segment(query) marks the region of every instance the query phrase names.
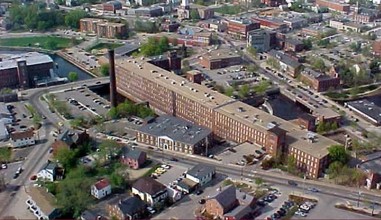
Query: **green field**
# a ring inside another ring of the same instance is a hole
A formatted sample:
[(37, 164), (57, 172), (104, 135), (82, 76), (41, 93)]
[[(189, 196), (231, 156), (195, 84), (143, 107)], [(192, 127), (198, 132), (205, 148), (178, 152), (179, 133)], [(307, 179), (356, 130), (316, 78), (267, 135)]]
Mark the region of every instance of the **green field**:
[(49, 36), (40, 36), (38, 37), (30, 37), (14, 38), (10, 38), (0, 39), (0, 46), (4, 46), (23, 47), (36, 47), (44, 49), (61, 49), (73, 46), (73, 44), (78, 44), (80, 41), (66, 38)]

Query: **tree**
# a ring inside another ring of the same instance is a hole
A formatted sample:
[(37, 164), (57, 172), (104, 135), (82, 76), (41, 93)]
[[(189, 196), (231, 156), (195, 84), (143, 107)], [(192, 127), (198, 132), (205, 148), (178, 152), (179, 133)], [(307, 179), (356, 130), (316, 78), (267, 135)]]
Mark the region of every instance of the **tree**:
[(264, 182), (264, 180), (263, 179), (258, 177), (259, 178), (255, 178), (255, 184), (259, 186), (260, 187)]
[(116, 107), (112, 107), (108, 112), (108, 116), (112, 119), (117, 119), (118, 117), (118, 112)]
[(239, 91), (239, 95), (242, 99), (243, 98), (247, 97), (250, 91), (250, 88), (248, 84), (245, 84), (241, 86)]
[(12, 93), (12, 89), (8, 88), (2, 88), (0, 91), (0, 93), (1, 95), (6, 94), (11, 94)]
[(148, 38), (148, 42), (142, 45), (140, 51), (144, 56), (151, 56), (163, 54), (165, 52), (169, 49), (169, 42), (167, 37), (162, 37), (158, 40), (152, 37), (150, 38)]
[(111, 159), (109, 158), (114, 157), (118, 155), (121, 149), (118, 143), (114, 140), (103, 140), (99, 146), (99, 154), (106, 160)]
[(297, 170), (297, 162), (295, 157), (293, 156), (288, 156), (287, 161), (287, 171), (290, 173), (295, 174)]
[(305, 49), (307, 50), (311, 50), (313, 46), (312, 41), (309, 37), (308, 39), (303, 39), (303, 42), (302, 40)]
[(72, 82), (79, 80), (78, 79), (78, 73), (74, 72), (69, 72), (68, 75), (68, 79)]
[(330, 179), (337, 177), (340, 173), (343, 167), (343, 164), (341, 162), (337, 161), (336, 161), (334, 162), (333, 162), (329, 165), (328, 170), (329, 178), (332, 178)]
[(258, 84), (253, 87), (254, 92), (260, 95), (264, 94), (267, 90), (271, 86), (270, 81), (266, 80), (264, 80), (262, 81)]
[(266, 63), (273, 68), (279, 70), (281, 66), (280, 65), (279, 61), (274, 58), (270, 57), (266, 60)]
[(230, 87), (228, 87), (225, 91), (225, 95), (231, 97), (233, 96), (234, 92), (234, 88)]
[(57, 203), (61, 208), (64, 214), (71, 214), (75, 218), (79, 217), (84, 210), (89, 207), (93, 200), (90, 195), (90, 190), (93, 183), (92, 179), (87, 177), (86, 171), (83, 167), (79, 167), (68, 174), (68, 176), (59, 183), (58, 192), (56, 196), (57, 200)]
[(342, 164), (346, 164), (349, 160), (349, 156), (345, 149), (346, 148), (342, 145), (333, 145), (328, 148), (329, 156), (331, 160), (331, 161), (335, 162), (336, 161), (341, 163)]
[(76, 164), (76, 152), (73, 150), (71, 150), (65, 146), (60, 146), (57, 151), (56, 155), (53, 157), (61, 163), (63, 167), (66, 171), (67, 172), (74, 168)]
[(319, 58), (314, 58), (313, 62), (312, 63), (312, 67), (317, 70), (321, 72), (324, 72), (326, 68), (325, 64), (323, 59)]
[(123, 176), (120, 175), (115, 172), (113, 172), (110, 176), (110, 182), (113, 188), (122, 188), (124, 189), (126, 185), (126, 181)]
[(190, 18), (195, 21), (195, 20), (199, 20), (200, 19), (200, 15), (197, 9), (192, 9), (190, 13)]
[(12, 149), (8, 147), (0, 147), (0, 162), (9, 162), (11, 160), (12, 154)]
[(58, 44), (55, 40), (51, 39), (49, 39), (45, 44), (46, 48), (52, 50), (56, 50), (58, 48)]
[(77, 10), (73, 10), (66, 14), (65, 19), (65, 24), (70, 27), (73, 28), (78, 29), (79, 27), (79, 23), (80, 19), (84, 18), (88, 15), (87, 14), (84, 10), (80, 9), (75, 9)]
[(258, 71), (259, 68), (258, 65), (254, 64), (249, 64), (251, 65), (247, 66), (247, 72), (249, 72), (253, 73), (257, 71)]
[(247, 50), (251, 55), (255, 57), (257, 54), (257, 49), (255, 47), (249, 46), (248, 45)]
[(105, 76), (109, 76), (109, 71), (110, 65), (107, 63), (103, 64), (100, 66), (100, 71), (101, 75)]
[(360, 52), (361, 48), (361, 44), (358, 42), (355, 42), (351, 43), (349, 47), (350, 47), (350, 49), (354, 52)]

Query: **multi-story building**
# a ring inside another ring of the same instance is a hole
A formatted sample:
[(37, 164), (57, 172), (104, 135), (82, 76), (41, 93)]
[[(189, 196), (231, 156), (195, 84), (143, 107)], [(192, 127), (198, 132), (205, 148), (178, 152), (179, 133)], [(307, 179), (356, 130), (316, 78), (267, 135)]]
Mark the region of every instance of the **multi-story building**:
[(150, 177), (143, 177), (139, 179), (132, 185), (132, 194), (136, 196), (140, 197), (140, 199), (147, 203), (151, 206), (155, 206), (158, 204), (163, 204), (167, 201), (168, 197), (168, 194), (167, 187), (162, 184), (154, 179)]
[(329, 26), (338, 30), (344, 31), (359, 32), (361, 31), (361, 26), (357, 24), (350, 22), (346, 21), (330, 20), (329, 25)]
[(279, 19), (276, 19), (268, 17), (252, 17), (251, 19), (256, 22), (259, 22), (261, 27), (264, 27), (275, 31), (275, 30), (279, 32), (284, 32), (289, 30), (289, 26), (286, 23)]
[(11, 133), (10, 137), (11, 141), (13, 147), (21, 147), (34, 145), (35, 143), (34, 131), (32, 129), (28, 129), (30, 130), (15, 132)]
[(238, 65), (242, 63), (242, 59), (240, 55), (231, 50), (219, 49), (221, 50), (216, 50), (208, 52), (207, 53), (202, 55), (199, 60), (200, 65), (210, 70), (223, 68), (235, 65)]
[(46, 188), (40, 187), (30, 186), (32, 187), (29, 187), (25, 190), (28, 194), (28, 198), (26, 201), (27, 206), (28, 204), (28, 209), (30, 209), (37, 219), (55, 219), (59, 217), (61, 212), (60, 212), (59, 208), (56, 204), (56, 200), (55, 196), (47, 191)]
[(247, 37), (247, 33), (253, 30), (261, 28), (259, 22), (252, 21), (247, 19), (232, 19), (227, 21), (227, 33), (233, 37), (233, 38), (240, 39), (246, 39)]
[(108, 179), (101, 179), (91, 186), (91, 195), (98, 199), (101, 199), (111, 194), (111, 185)]
[(109, 22), (106, 20), (90, 18), (84, 18), (80, 20), (80, 32), (91, 33), (95, 34), (99, 37), (108, 38), (123, 38), (127, 33), (127, 28), (125, 24), (121, 23), (115, 23)]
[(305, 160), (297, 156), (299, 166), (302, 167), (308, 164), (308, 172), (311, 178), (316, 178), (322, 174), (326, 164), (324, 161), (328, 154), (328, 147), (336, 142), (320, 135), (316, 138), (307, 139), (308, 133), (304, 130), (292, 123), (276, 117), (251, 106), (231, 98), (198, 84), (187, 81), (180, 76), (171, 73), (151, 64), (144, 60), (138, 59), (123, 58), (116, 60), (116, 81), (118, 93), (134, 101), (139, 102), (146, 101), (155, 112), (159, 114), (169, 114), (192, 122), (198, 125), (210, 128), (216, 137), (240, 143), (249, 142), (265, 147), (269, 154), (275, 156), (281, 154), (287, 154), (290, 149), (296, 149), (308, 153), (307, 156), (318, 159), (319, 166), (312, 165), (312, 160)]
[(341, 79), (332, 77), (323, 73), (318, 72), (313, 70), (309, 68), (305, 68), (301, 73), (300, 78), (302, 82), (310, 86), (310, 87), (318, 92), (322, 92), (326, 91), (331, 88), (335, 88), (339, 86), (340, 84), (340, 80)]
[[(106, 208), (108, 212), (109, 216), (113, 216), (114, 217), (118, 220), (128, 220), (143, 219), (146, 215), (146, 209), (147, 205), (140, 198), (135, 196), (130, 196), (132, 197), (123, 198), (119, 198), (117, 197), (108, 202)], [(95, 218), (91, 219), (92, 220), (99, 219), (96, 215)]]
[(37, 86), (37, 81), (40, 80), (50, 78), (50, 71), (54, 69), (53, 61), (50, 56), (43, 54), (32, 52), (18, 55), (7, 58), (0, 61), (0, 89), (6, 87), (11, 88), (15, 88), (20, 87), (24, 89), (33, 87)]
[(188, 81), (195, 83), (201, 84), (201, 83), (204, 79), (204, 78), (201, 71), (197, 70), (191, 70), (186, 73), (186, 77)]
[(376, 9), (364, 8), (360, 7), (356, 7), (354, 12), (353, 15), (353, 21), (360, 23), (367, 23), (372, 22), (381, 17), (381, 13), (380, 10)]
[(266, 52), (275, 47), (276, 45), (276, 32), (262, 29), (257, 29), (259, 30), (255, 30), (248, 32), (247, 42), (247, 46), (250, 46), (254, 48), (259, 52)]
[(374, 40), (373, 47), (372, 45), (374, 55), (379, 56), (381, 56), (381, 40), (376, 40), (375, 42)]
[(136, 138), (138, 142), (146, 144), (155, 146), (159, 149), (166, 151), (175, 151), (192, 154), (206, 154), (209, 144), (212, 140), (211, 133), (212, 133), (210, 129), (200, 126), (195, 125), (183, 119), (178, 118), (171, 116), (165, 115), (154, 119), (150, 121), (145, 125), (137, 129), (136, 134)]
[(343, 13), (349, 13), (350, 11), (350, 5), (346, 3), (339, 2), (330, 0), (316, 0), (316, 5), (320, 7), (326, 7), (331, 10), (336, 11)]
[(304, 45), (303, 42), (297, 39), (291, 38), (285, 38), (284, 42), (284, 46), (282, 48), (286, 51), (299, 52), (303, 50), (304, 49)]
[(278, 7), (278, 6), (286, 4), (286, 1), (284, 0), (261, 0), (261, 3), (266, 5), (270, 7)]

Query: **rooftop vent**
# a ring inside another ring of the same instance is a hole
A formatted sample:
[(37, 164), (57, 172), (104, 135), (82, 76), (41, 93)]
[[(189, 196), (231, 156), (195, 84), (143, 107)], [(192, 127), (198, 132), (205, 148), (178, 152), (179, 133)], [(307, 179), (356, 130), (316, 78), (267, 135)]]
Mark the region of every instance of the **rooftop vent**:
[(195, 92), (198, 92), (198, 90), (196, 89), (192, 90)]
[(172, 81), (171, 84), (176, 84), (176, 82), (174, 81)]
[(155, 70), (151, 70), (151, 73), (157, 73), (157, 71)]
[(165, 79), (169, 79), (168, 75), (167, 77), (166, 75)]
[(160, 73), (160, 77), (163, 77), (165, 75), (161, 74)]

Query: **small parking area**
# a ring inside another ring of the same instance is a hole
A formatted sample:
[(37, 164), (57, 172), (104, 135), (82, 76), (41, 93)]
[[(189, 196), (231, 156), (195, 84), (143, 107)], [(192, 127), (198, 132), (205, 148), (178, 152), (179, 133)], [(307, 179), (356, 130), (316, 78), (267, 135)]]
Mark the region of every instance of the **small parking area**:
[[(169, 166), (171, 168), (167, 169), (163, 168), (165, 170), (167, 170), (159, 175), (157, 178), (158, 181), (165, 185), (168, 185), (175, 184), (183, 178), (183, 174), (191, 167), (186, 167), (177, 163), (175, 164), (174, 165), (172, 161)], [(164, 164), (169, 164), (165, 162), (164, 162)]]
[(73, 115), (80, 116), (78, 115), (85, 116), (89, 116), (106, 115), (110, 107), (109, 102), (105, 99), (90, 90), (85, 86), (75, 88), (66, 90), (64, 92), (56, 93), (56, 96), (59, 100), (66, 101), (71, 109)]
[(6, 104), (11, 107), (9, 107), (11, 114), (13, 114), (14, 119), (12, 124), (10, 124), (9, 129), (8, 129), (10, 133), (16, 131), (18, 131), (26, 129), (33, 126), (32, 116), (25, 106), (28, 103), (22, 102), (12, 102), (14, 103), (10, 103)]
[(259, 146), (252, 144), (248, 143), (244, 143), (233, 147), (229, 147), (222, 151), (223, 152), (218, 153), (214, 156), (221, 159), (224, 164), (234, 164), (242, 166), (249, 165), (254, 165), (259, 164), (259, 161), (264, 158), (265, 152)]
[(137, 129), (143, 125), (142, 119), (134, 118), (129, 118), (127, 119), (115, 120), (107, 122), (102, 125), (104, 125), (103, 132), (106, 134), (125, 138), (131, 141), (135, 141), (136, 137), (135, 138), (135, 133), (136, 129)]

